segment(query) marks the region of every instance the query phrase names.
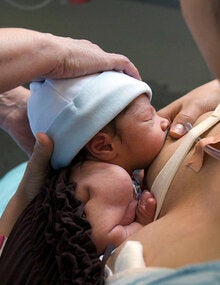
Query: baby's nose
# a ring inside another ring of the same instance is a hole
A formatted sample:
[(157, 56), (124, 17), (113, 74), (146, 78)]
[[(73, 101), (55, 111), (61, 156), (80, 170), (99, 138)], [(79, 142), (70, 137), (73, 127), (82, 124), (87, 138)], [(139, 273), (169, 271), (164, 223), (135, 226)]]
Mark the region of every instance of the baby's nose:
[(169, 120), (165, 118), (161, 118), (161, 128), (164, 132), (165, 131), (169, 128), (170, 124)]

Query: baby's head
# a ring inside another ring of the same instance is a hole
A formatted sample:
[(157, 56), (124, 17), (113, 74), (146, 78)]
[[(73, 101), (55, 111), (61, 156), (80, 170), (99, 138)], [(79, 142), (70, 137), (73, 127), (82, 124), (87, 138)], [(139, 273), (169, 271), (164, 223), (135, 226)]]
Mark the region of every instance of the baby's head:
[(169, 124), (168, 120), (159, 116), (154, 108), (151, 104), (147, 94), (142, 94), (137, 97), (127, 106), (108, 124), (101, 130), (87, 143), (83, 153), (87, 160), (90, 158), (109, 163), (117, 164), (125, 169), (128, 173), (132, 174), (135, 169), (145, 168), (149, 166), (149, 165), (158, 154), (164, 144)]
[(28, 104), (28, 115), (32, 131), (35, 136), (37, 132), (45, 132), (54, 140), (54, 150), (51, 161), (52, 165), (55, 169), (67, 166), (81, 149), (103, 128), (135, 99), (142, 94), (146, 94), (150, 101), (152, 95), (150, 87), (145, 83), (122, 73), (113, 71), (107, 71), (102, 73), (96, 74), (74, 79), (48, 80), (41, 82), (34, 82), (30, 84), (31, 95)]

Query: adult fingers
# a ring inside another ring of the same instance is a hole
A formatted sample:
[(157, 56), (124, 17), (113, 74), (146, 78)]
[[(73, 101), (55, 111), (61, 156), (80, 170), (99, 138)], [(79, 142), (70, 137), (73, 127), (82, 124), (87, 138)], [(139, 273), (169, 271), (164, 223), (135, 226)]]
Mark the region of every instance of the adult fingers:
[(193, 125), (195, 121), (198, 117), (200, 115), (201, 111), (197, 104), (190, 104), (190, 101), (186, 102), (187, 103), (182, 103), (181, 100), (178, 100), (165, 107), (158, 112), (159, 116), (165, 117), (171, 122), (170, 127), (169, 133), (171, 137), (177, 139), (183, 136), (187, 131), (185, 127), (186, 123), (190, 123)]
[(135, 66), (127, 57), (122, 55), (112, 54), (113, 55), (109, 55), (109, 68), (110, 70), (113, 69), (117, 71), (121, 71), (135, 78), (140, 80), (141, 78), (139, 72)]
[(169, 133), (173, 138), (177, 139), (183, 136), (187, 131), (186, 126), (185, 128), (186, 123), (191, 123), (193, 125), (195, 118), (186, 114), (182, 112), (180, 112), (174, 119), (171, 125)]
[(53, 147), (53, 143), (51, 139), (44, 133), (40, 133), (39, 131), (36, 136), (37, 138), (32, 155), (30, 159), (29, 164), (34, 164), (36, 168), (39, 168), (39, 170), (48, 168), (51, 155), (52, 155)]

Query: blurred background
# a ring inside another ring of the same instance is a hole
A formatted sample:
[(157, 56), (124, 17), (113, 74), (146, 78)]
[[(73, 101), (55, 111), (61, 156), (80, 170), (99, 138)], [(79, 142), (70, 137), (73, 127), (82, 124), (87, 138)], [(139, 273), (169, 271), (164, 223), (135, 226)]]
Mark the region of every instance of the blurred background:
[[(21, 27), (81, 39), (87, 39), (97, 44), (106, 51), (124, 54), (130, 58), (138, 68), (144, 81), (149, 83), (153, 91), (153, 103), (158, 109), (186, 93), (190, 90), (210, 80), (211, 75), (188, 30), (182, 17), (178, 0), (94, 0), (87, 1), (83, 0), (2, 0), (0, 6), (0, 27)], [(4, 175), (8, 170), (22, 162), (27, 160), (26, 156), (6, 134), (0, 130), (0, 177)]]

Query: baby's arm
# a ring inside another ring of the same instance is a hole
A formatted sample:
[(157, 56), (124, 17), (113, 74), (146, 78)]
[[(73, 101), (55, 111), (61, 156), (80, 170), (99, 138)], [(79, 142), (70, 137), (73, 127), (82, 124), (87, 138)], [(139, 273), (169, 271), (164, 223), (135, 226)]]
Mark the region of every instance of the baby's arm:
[[(156, 200), (154, 196), (148, 191), (144, 190), (141, 195), (140, 199), (136, 203), (135, 219), (133, 222), (126, 226), (124, 226), (124, 231), (126, 231), (126, 235), (125, 239), (131, 235), (143, 226), (147, 225), (152, 222), (153, 222), (156, 210)], [(119, 227), (116, 226), (113, 230), (117, 231)], [(129, 211), (129, 207), (127, 211), (128, 213)]]
[[(92, 237), (100, 254), (108, 244), (113, 244), (117, 246), (143, 226), (154, 220), (153, 219), (156, 205), (155, 204), (155, 200), (150, 193), (142, 195), (139, 204), (136, 199), (130, 175), (122, 168), (116, 165), (101, 163), (97, 163), (91, 167), (93, 168), (88, 167), (78, 185), (78, 199), (84, 201), (86, 217), (90, 223), (92, 228)], [(87, 198), (83, 198), (82, 193), (86, 194)]]
[(142, 227), (139, 223), (135, 221), (135, 213), (137, 202), (134, 196), (132, 182), (128, 173), (120, 167), (113, 165), (105, 169), (101, 173), (97, 171), (88, 181), (90, 198), (85, 207), (86, 216), (92, 227), (92, 237), (98, 249), (100, 254), (109, 243), (118, 246), (128, 237)]

